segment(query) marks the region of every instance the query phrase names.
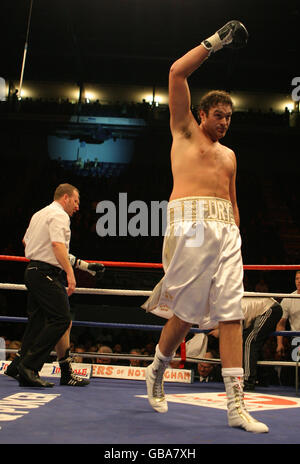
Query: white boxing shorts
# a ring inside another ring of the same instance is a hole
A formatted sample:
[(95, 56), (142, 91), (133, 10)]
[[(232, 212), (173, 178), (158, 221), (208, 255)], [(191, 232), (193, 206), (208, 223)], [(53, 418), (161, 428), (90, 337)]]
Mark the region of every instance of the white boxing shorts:
[(212, 197), (186, 197), (169, 202), (167, 212), (168, 216), (163, 248), (163, 266), (165, 274), (161, 281), (157, 284), (149, 298), (141, 307), (147, 311), (168, 319), (175, 314), (180, 319), (199, 326), (203, 330), (215, 328), (219, 321), (244, 320), (244, 315), (241, 306), (241, 301), (244, 292), (243, 283), (243, 266), (241, 254), (241, 241), (239, 229), (235, 223), (231, 201)]

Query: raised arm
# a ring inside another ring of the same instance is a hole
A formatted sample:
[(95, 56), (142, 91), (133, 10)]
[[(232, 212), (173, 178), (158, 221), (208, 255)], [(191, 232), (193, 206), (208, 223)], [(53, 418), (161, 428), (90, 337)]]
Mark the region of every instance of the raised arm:
[(170, 119), (171, 132), (187, 132), (194, 118), (191, 112), (191, 99), (190, 92), (187, 80), (190, 75), (204, 62), (209, 55), (208, 50), (203, 45), (199, 45), (177, 60), (171, 67), (169, 75), (169, 97)]
[(230, 46), (236, 48), (242, 47), (247, 43), (248, 33), (244, 26), (238, 21), (230, 21), (213, 35), (191, 50), (172, 64), (169, 75), (169, 96), (170, 118), (170, 124), (172, 133), (176, 132), (187, 133), (192, 123), (197, 124), (190, 110), (191, 100), (189, 88), (187, 80), (190, 75), (201, 66), (211, 53), (221, 49), (225, 46)]

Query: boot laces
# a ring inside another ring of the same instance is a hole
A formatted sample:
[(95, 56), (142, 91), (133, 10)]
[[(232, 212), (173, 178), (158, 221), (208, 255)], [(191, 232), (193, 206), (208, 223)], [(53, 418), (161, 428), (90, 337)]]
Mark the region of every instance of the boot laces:
[(155, 378), (153, 388), (153, 396), (157, 398), (163, 398), (165, 395), (163, 386), (164, 380), (163, 380), (165, 369), (168, 365), (168, 363), (164, 363), (162, 362), (159, 368), (155, 370), (154, 371)]

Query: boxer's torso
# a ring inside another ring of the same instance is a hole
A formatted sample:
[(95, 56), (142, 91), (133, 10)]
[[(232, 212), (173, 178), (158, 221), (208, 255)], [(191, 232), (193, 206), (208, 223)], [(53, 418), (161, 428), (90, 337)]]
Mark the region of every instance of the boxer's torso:
[(210, 140), (201, 130), (199, 126), (187, 134), (178, 134), (173, 137), (173, 143), (171, 153), (171, 159), (173, 178), (173, 190), (171, 194), (170, 200), (190, 196), (201, 196), (216, 197), (230, 200), (230, 184), (233, 179), (235, 171), (235, 156), (233, 151), (216, 141)]

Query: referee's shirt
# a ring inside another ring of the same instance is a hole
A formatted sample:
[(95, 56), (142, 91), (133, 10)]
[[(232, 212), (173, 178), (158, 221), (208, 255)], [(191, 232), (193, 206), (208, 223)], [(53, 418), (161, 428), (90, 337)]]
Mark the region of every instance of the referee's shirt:
[(40, 210), (33, 215), (24, 237), (25, 249), (25, 256), (30, 260), (35, 260), (40, 261), (62, 268), (62, 267), (57, 260), (53, 251), (52, 242), (57, 242), (64, 243), (69, 253), (69, 247), (71, 234), (70, 225), (70, 218), (58, 201), (53, 201), (51, 204)]
[[(290, 326), (292, 331), (299, 331), (300, 329), (300, 298), (285, 298), (281, 301), (281, 305), (283, 310), (282, 318), (287, 319), (289, 319)], [(297, 290), (293, 292), (291, 293), (293, 294), (297, 294)]]

